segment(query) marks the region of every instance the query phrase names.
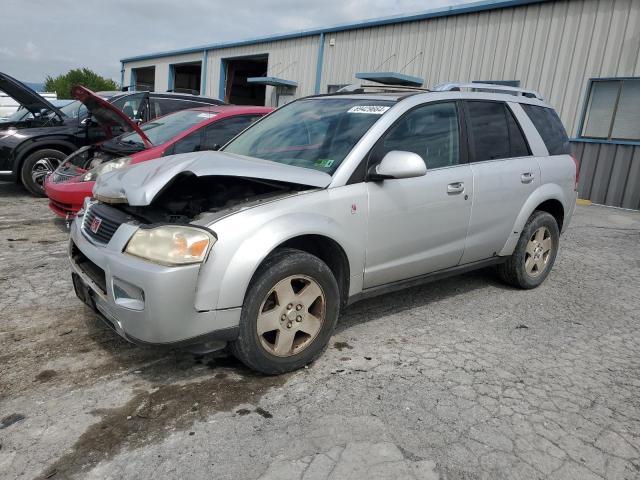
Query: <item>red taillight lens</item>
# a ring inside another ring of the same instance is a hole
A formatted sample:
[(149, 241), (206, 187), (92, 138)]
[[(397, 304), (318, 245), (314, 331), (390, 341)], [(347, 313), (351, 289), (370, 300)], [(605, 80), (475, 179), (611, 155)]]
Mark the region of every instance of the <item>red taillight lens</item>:
[(579, 163), (575, 156), (572, 154), (570, 155), (573, 161), (574, 161), (576, 173), (575, 178), (575, 186), (576, 190), (578, 189), (579, 175)]

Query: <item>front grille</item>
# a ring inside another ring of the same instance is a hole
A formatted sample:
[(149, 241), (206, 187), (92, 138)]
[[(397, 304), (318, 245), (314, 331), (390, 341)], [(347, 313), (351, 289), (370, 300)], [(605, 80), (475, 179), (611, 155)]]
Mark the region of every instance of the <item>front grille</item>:
[(70, 215), (74, 214), (73, 206), (70, 204), (56, 201), (56, 200), (51, 199), (49, 204), (51, 208), (63, 216)]
[(51, 182), (56, 183), (62, 183), (67, 181), (77, 176), (77, 173), (66, 173), (60, 172), (56, 170), (51, 175)]
[(107, 205), (100, 203), (94, 203), (89, 206), (85, 212), (82, 227), (84, 234), (92, 239), (105, 244), (109, 242), (117, 230), (119, 226), (129, 220), (129, 216), (123, 212)]
[(73, 262), (101, 289), (102, 293), (106, 294), (106, 276), (104, 270), (94, 263), (79, 250), (73, 241), (71, 247), (71, 257)]

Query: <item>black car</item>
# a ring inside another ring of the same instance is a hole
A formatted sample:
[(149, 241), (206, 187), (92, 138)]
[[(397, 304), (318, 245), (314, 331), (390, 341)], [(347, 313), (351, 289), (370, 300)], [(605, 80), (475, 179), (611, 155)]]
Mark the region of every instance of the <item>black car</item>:
[[(55, 170), (62, 160), (79, 148), (85, 145), (90, 145), (127, 131), (127, 126), (121, 122), (109, 123), (110, 119), (98, 118), (97, 112), (90, 112), (92, 106), (83, 104), (81, 100), (77, 100), (59, 109), (25, 85), (4, 73), (0, 73), (0, 88), (33, 114), (23, 120), (0, 123), (0, 180), (7, 180), (22, 183), (33, 195), (44, 196), (43, 182), (46, 176)], [(220, 105), (225, 103), (213, 98), (187, 94), (151, 92), (98, 92), (99, 97), (116, 106), (129, 117), (140, 123), (174, 111), (209, 105)]]

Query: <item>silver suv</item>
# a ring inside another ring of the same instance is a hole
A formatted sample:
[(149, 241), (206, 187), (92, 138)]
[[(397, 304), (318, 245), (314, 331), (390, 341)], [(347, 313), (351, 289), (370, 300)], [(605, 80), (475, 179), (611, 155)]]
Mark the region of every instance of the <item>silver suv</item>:
[(154, 160), (101, 176), (71, 231), (70, 254), (76, 295), (96, 310), (121, 335), (132, 342), (221, 348), (228, 341), (232, 352), (249, 367), (270, 374), (295, 370), (317, 358), (327, 345), (342, 307), (360, 299), (493, 264), (508, 284), (527, 289), (539, 286), (549, 274), (558, 251), (560, 232), (566, 228), (575, 207), (577, 167), (569, 153), (568, 137), (555, 111), (534, 92), (491, 85), (448, 84), (426, 91), (383, 88), (309, 97), (292, 102), (260, 120), (216, 152), (197, 152)]

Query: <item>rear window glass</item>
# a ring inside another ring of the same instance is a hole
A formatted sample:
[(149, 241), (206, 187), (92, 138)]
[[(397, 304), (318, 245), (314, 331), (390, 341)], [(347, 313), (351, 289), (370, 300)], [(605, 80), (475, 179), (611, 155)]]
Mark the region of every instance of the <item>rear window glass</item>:
[(559, 155), (571, 153), (570, 143), (564, 127), (556, 112), (550, 108), (543, 107), (524, 104), (520, 104), (527, 114), (538, 131), (544, 142), (550, 155)]

